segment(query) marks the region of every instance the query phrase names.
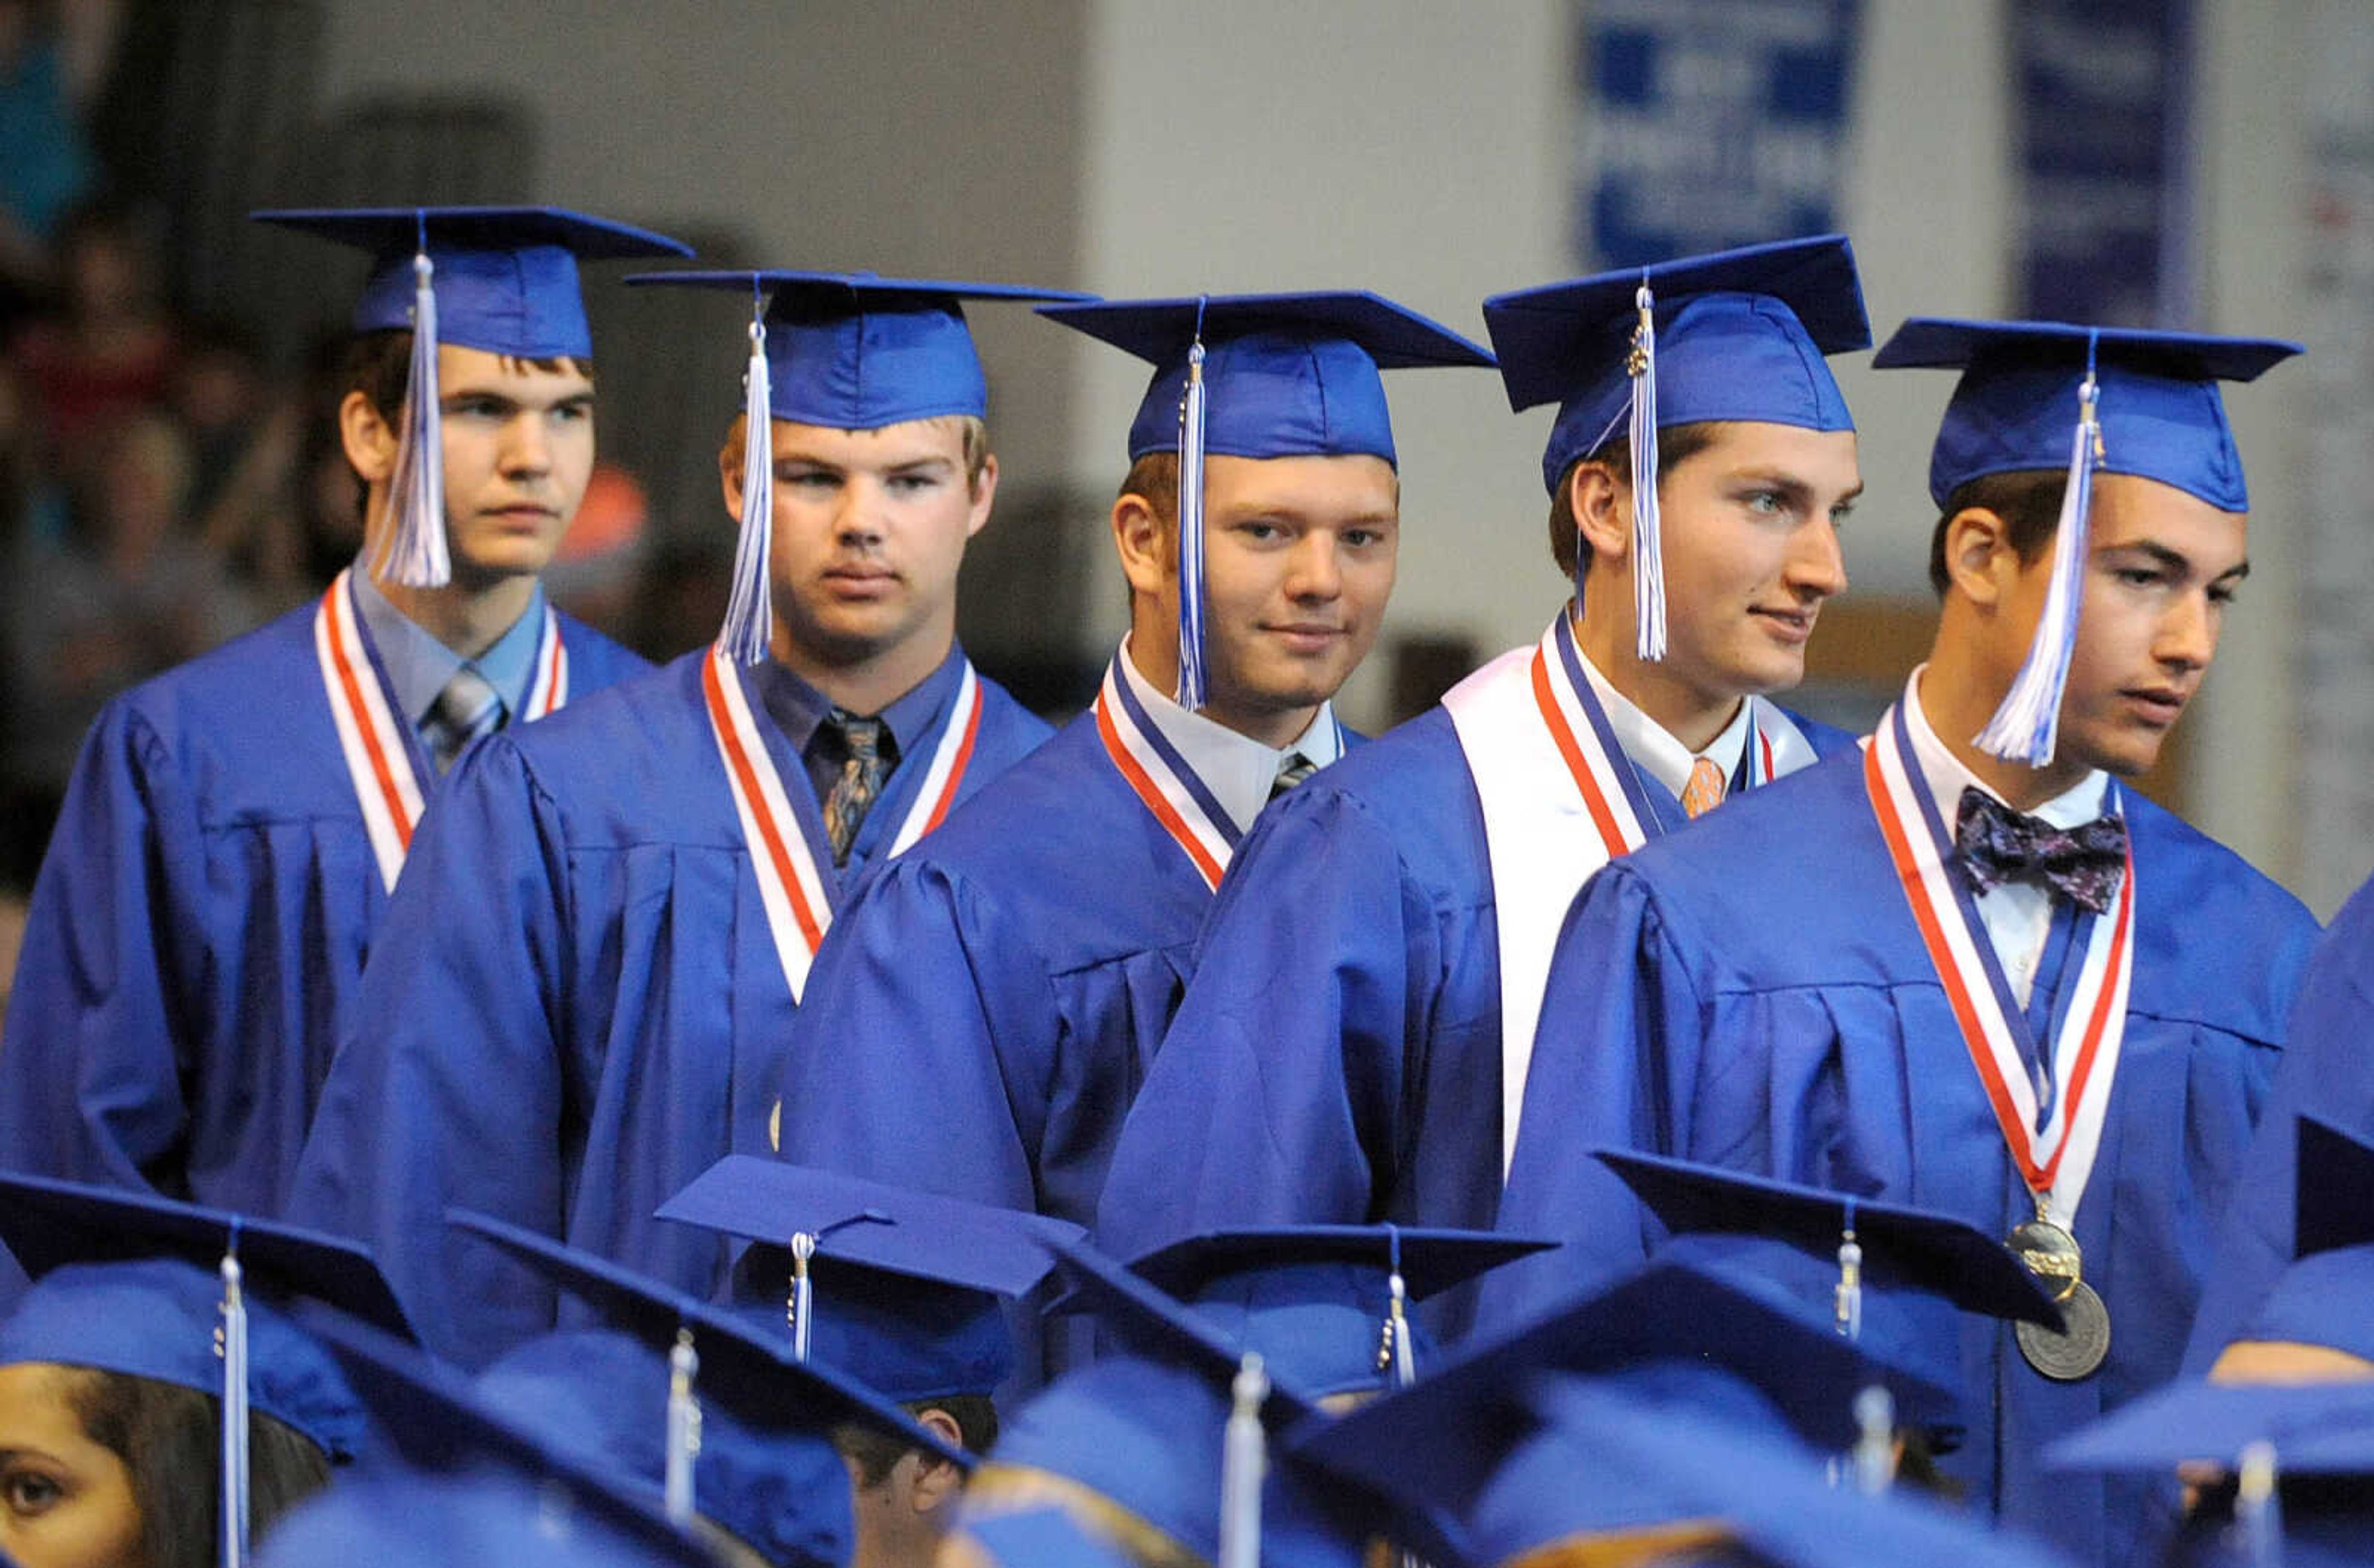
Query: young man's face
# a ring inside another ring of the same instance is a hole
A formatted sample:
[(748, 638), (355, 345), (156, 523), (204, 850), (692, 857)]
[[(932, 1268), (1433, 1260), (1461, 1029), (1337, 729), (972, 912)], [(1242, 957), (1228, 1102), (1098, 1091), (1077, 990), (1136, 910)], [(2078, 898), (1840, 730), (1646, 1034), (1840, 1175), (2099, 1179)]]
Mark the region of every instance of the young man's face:
[[(2089, 546), (2077, 635), (2061, 709), (2058, 751), (2072, 760), (2128, 778), (2147, 771), (2214, 659), (2226, 610), (2247, 571), (2247, 514), (2225, 512), (2176, 487), (2132, 475), (2098, 474), (2093, 483)], [(2043, 608), (2052, 556), (2048, 548), (2021, 567), (2009, 605), (2017, 612), (2002, 617), (2006, 668), (2016, 669)]]
[[(1220, 720), (1250, 720), (1310, 708), (1331, 698), (1372, 646), (1395, 578), (1398, 537), (1398, 479), (1392, 466), (1374, 455), (1251, 459), (1212, 455), (1205, 464), (1206, 619), (1205, 646), (1211, 710)], [(1175, 568), (1166, 585), (1165, 616), (1176, 618), (1178, 587)]]
[(439, 345), (439, 384), (449, 547), (457, 583), (470, 584), (541, 572), (547, 566), (582, 499), (594, 462), (594, 387), (589, 378), (564, 360), (560, 369), (544, 370), (531, 363), (455, 345)]
[[(953, 417), (904, 422), (870, 431), (853, 431), (779, 420), (770, 421), (774, 469), (770, 568), (776, 638), (832, 666), (865, 662), (921, 638), (941, 638), (952, 634), (958, 569), (968, 540), (988, 521), (996, 479), (993, 459), (975, 484), (967, 478), (962, 422)], [(740, 463), (729, 451), (724, 477), (727, 506), (738, 516), (741, 500)]]
[(1769, 423), (1740, 422), (1718, 426), (1710, 445), (1667, 470), (1659, 487), (1668, 645), (1663, 669), (1714, 703), (1791, 688), (1803, 680), (1805, 650), (1822, 603), (1847, 585), (1837, 529), (1862, 486), (1853, 432), (1816, 431)]

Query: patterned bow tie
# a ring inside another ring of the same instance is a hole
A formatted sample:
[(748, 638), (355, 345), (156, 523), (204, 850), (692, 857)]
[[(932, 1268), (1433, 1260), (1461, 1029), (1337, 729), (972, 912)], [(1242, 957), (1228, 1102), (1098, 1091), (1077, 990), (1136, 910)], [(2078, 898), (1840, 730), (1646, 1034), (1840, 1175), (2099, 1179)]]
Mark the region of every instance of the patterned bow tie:
[(2042, 884), (2098, 916), (2108, 911), (2127, 856), (2127, 833), (2122, 818), (2105, 815), (2066, 831), (2018, 812), (1976, 788), (1966, 788), (1959, 801), (1955, 844), (1978, 894), (2014, 881)]

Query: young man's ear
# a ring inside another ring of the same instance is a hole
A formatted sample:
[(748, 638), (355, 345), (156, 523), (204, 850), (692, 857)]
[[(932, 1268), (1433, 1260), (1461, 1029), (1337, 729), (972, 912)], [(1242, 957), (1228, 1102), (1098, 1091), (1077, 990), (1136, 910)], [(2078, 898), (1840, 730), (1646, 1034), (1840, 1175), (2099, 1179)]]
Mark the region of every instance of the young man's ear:
[(385, 484), (393, 476), (397, 447), (397, 435), (366, 393), (358, 389), (347, 392), (338, 407), (338, 425), (343, 450), (347, 461), (367, 486)]
[(742, 510), (743, 483), (746, 434), (746, 415), (736, 415), (719, 451), (719, 466), (723, 495), (728, 516), (739, 520)]
[[(966, 1477), (959, 1466), (917, 1449), (903, 1457), (902, 1462), (915, 1462), (919, 1466), (911, 1493), (917, 1513), (934, 1512), (952, 1503), (961, 1493)], [(927, 1407), (916, 1413), (915, 1422), (952, 1446), (962, 1447), (962, 1432), (957, 1421), (942, 1409)]]
[(969, 538), (978, 533), (990, 521), (998, 477), (998, 467), (995, 455), (985, 454), (980, 474), (971, 483), (971, 502), (967, 532)]
[(1569, 505), (1583, 540), (1588, 544), (1594, 566), (1604, 561), (1619, 567), (1628, 559), (1631, 526), (1630, 490), (1604, 462), (1586, 462), (1576, 463), (1567, 477)]
[(1171, 535), (1175, 531), (1166, 525), (1148, 497), (1126, 491), (1116, 499), (1111, 511), (1111, 525), (1126, 579), (1134, 595), (1158, 598), (1175, 574), (1176, 565)]
[(2003, 602), (2020, 566), (2004, 518), (1989, 508), (1969, 507), (1953, 515), (1945, 525), (1944, 564), (1952, 588), (1977, 606), (1992, 609)]

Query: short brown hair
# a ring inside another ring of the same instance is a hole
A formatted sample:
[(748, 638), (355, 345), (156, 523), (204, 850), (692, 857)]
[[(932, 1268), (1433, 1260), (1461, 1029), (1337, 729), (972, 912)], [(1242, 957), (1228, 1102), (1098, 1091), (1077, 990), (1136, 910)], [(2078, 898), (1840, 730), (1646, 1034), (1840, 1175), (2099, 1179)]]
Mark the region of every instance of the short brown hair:
[(1174, 529), (1177, 519), (1177, 497), (1181, 465), (1177, 452), (1155, 451), (1134, 460), (1117, 492), (1117, 497), (1134, 495), (1144, 499), (1165, 532)]
[(1948, 525), (1956, 515), (1972, 509), (1990, 510), (2004, 521), (2007, 539), (2023, 567), (2032, 563), (2053, 544), (2067, 482), (2065, 470), (2030, 470), (1987, 474), (1968, 481), (1950, 494), (1933, 533), (1929, 574), (1933, 588), (1942, 600), (1951, 581), (1946, 560)]
[[(1562, 471), (1552, 495), (1547, 527), (1551, 556), (1563, 575), (1572, 579), (1586, 562), (1582, 555), (1584, 548), (1571, 502), (1571, 482), (1576, 469), (1587, 462), (1605, 466), (1618, 483), (1629, 485), (1633, 477), (1628, 432), (1615, 437), (1595, 451), (1575, 460)], [(1677, 425), (1659, 431), (1657, 442), (1659, 481), (1683, 462), (1711, 446), (1719, 434), (1722, 422), (1710, 421)]]
[[(859, 1487), (879, 1486), (898, 1461), (914, 1446), (901, 1438), (872, 1427), (851, 1424), (837, 1429), (832, 1436), (836, 1445), (856, 1467)], [(974, 1456), (985, 1454), (997, 1439), (999, 1425), (994, 1404), (989, 1397), (977, 1394), (963, 1394), (904, 1403), (907, 1413), (917, 1416), (934, 1409), (947, 1415), (958, 1426), (961, 1446)]]
[[(344, 390), (362, 392), (384, 423), (393, 427), (401, 415), (403, 403), (408, 389), (413, 334), (409, 330), (394, 329), (356, 334), (348, 343), (341, 375)], [(505, 365), (523, 364), (546, 373), (576, 372), (591, 380), (594, 374), (591, 361), (574, 357), (525, 358), (503, 355)]]

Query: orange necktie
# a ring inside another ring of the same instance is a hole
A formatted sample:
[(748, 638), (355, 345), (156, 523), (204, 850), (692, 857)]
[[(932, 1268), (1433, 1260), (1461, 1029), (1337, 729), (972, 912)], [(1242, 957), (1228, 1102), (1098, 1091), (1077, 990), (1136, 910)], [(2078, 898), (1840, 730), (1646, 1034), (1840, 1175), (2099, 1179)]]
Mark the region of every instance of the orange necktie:
[(1681, 798), (1681, 802), (1686, 814), (1694, 819), (1722, 803), (1726, 792), (1727, 779), (1722, 769), (1710, 759), (1702, 756), (1696, 759)]

